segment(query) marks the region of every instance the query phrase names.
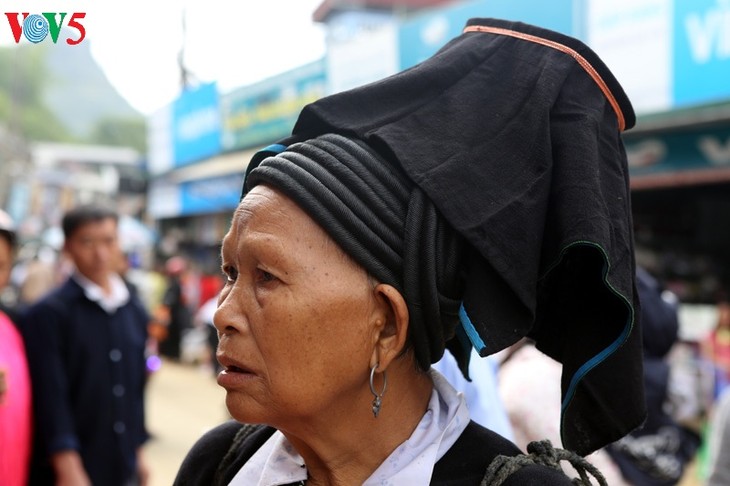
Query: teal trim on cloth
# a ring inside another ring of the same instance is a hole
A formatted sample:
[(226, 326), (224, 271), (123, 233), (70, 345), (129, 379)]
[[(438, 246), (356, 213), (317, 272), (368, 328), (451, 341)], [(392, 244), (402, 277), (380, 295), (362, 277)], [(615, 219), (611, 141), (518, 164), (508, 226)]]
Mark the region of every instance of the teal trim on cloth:
[(562, 261), (563, 257), (568, 250), (577, 246), (588, 246), (596, 248), (601, 252), (604, 261), (603, 274), (603, 283), (613, 294), (621, 299), (625, 304), (628, 310), (628, 317), (625, 325), (619, 337), (608, 346), (583, 364), (572, 376), (561, 405), (561, 424), (564, 417), (564, 414), (575, 394), (577, 388), (581, 380), (596, 366), (605, 360), (626, 342), (634, 326), (635, 318), (635, 310), (630, 299), (614, 288), (607, 279), (611, 265), (609, 261), (608, 254), (602, 246), (596, 243), (588, 241), (578, 241), (567, 246), (561, 251), (560, 256), (554, 264), (550, 268), (546, 274), (548, 273)]
[(631, 316), (627, 321), (623, 331), (617, 339), (606, 348), (581, 366), (574, 374), (569, 385), (560, 410), (564, 412), (572, 399), (576, 389), (580, 381), (589, 371), (603, 361), (620, 347), (627, 339), (633, 327)]
[(275, 153), (277, 154), (282, 152), (287, 149), (287, 146), (280, 144), (273, 144), (266, 147), (259, 152), (268, 152)]
[(481, 355), (486, 346), (481, 337), (475, 328), (464, 307), (463, 302), (462, 302), (459, 309), (459, 318), (463, 328), (471, 343), (477, 352)]

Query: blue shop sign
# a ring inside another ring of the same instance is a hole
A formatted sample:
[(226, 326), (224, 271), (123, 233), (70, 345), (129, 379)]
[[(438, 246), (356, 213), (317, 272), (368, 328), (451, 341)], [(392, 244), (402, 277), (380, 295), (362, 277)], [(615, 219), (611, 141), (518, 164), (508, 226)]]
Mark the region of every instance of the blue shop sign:
[(218, 92), (215, 83), (209, 83), (183, 92), (173, 104), (173, 118), (172, 125), (174, 166), (178, 167), (219, 154), (221, 150), (221, 121)]
[(258, 83), (238, 89), (224, 96), (222, 100), (222, 111), (223, 123), (222, 146), (225, 151), (235, 150), (268, 144), (289, 135), (302, 108), (307, 104), (324, 96), (326, 87), (325, 61), (321, 60), (300, 67)]
[(180, 215), (211, 213), (235, 209), (240, 199), (243, 178), (243, 173), (184, 182), (180, 185), (181, 201)]
[(730, 97), (730, 3), (725, 0), (674, 0), (674, 64), (673, 69), (675, 106), (684, 106), (715, 101)]

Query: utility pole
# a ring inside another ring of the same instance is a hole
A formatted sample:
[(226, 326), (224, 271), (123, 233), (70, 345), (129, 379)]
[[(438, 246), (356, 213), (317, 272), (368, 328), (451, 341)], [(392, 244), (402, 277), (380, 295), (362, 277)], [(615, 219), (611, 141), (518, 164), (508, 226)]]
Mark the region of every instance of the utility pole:
[(186, 22), (186, 9), (183, 5), (181, 13), (182, 37), (181, 47), (178, 56), (178, 64), (180, 72), (181, 91), (185, 91), (193, 85), (194, 76), (185, 64), (185, 46), (187, 41)]
[(15, 46), (13, 54), (13, 67), (8, 118), (7, 122), (4, 126), (0, 122), (0, 209), (7, 208), (9, 204), (9, 197), (15, 180), (23, 175), (27, 170), (29, 155), (27, 141), (22, 133), (22, 128), (18, 122), (20, 110), (18, 103), (18, 94), (20, 87), (19, 71), (21, 71), (18, 65), (20, 52), (19, 48)]

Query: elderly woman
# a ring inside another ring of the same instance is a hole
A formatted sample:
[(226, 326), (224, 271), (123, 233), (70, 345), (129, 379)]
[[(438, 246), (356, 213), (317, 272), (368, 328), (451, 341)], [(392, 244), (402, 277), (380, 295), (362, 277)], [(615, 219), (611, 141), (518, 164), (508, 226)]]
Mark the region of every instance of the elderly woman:
[(304, 108), (290, 138), (262, 151), (249, 164), (242, 198), (223, 243), (222, 265), (227, 281), (214, 319), (219, 335), (220, 385), (227, 389), (227, 406), (234, 420), (209, 432), (191, 449), (178, 474), (176, 484), (282, 485), (425, 484), (570, 484), (556, 460), (571, 459), (587, 485), (589, 481), (578, 455), (537, 442), (524, 456), (513, 444), (471, 421), (462, 397), (430, 366), (449, 348), (465, 373), (472, 345), (482, 357), (507, 347), (527, 334), (541, 350), (563, 363), (562, 441), (565, 448), (583, 456), (639, 426), (644, 416), (638, 327), (635, 318), (634, 268), (626, 160), (619, 132), (634, 123), (632, 109), (620, 86), (595, 54), (577, 40), (533, 26), (490, 19), (472, 19), (463, 34), (419, 66), (374, 84), (322, 99)]

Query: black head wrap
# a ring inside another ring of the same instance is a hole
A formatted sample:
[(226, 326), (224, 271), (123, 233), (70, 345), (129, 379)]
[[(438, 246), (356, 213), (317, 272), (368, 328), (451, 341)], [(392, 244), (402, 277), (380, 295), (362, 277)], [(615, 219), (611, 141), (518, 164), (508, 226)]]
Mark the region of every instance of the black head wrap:
[[(538, 348), (563, 364), (561, 433), (564, 446), (584, 455), (620, 438), (641, 423), (645, 415), (642, 378), (641, 335), (635, 317), (637, 308), (627, 162), (619, 131), (634, 125), (634, 114), (624, 91), (595, 53), (576, 39), (533, 26), (491, 19), (471, 19), (463, 33), (422, 64), (378, 82), (321, 99), (304, 108), (290, 138), (257, 154), (249, 165), (244, 192), (258, 182), (268, 182), (287, 192), (349, 253), (376, 277), (401, 289), (414, 316), (412, 339), (421, 365), (439, 358), (448, 342), (463, 370), (468, 366), (468, 342), (484, 357), (528, 336), (534, 339)], [(455, 311), (461, 324), (452, 340)], [(355, 184), (349, 171), (360, 173)], [(404, 185), (384, 190), (385, 184)]]
[(365, 144), (336, 134), (329, 134), (288, 146), (285, 152), (267, 158), (248, 174), (246, 181), (248, 188), (260, 183), (266, 183), (282, 190), (318, 222), (346, 252), (380, 282), (392, 285), (404, 296), (408, 306), (411, 325), (408, 335), (419, 365), (425, 370), (442, 356), (445, 344), (454, 334), (459, 321), (458, 314), (462, 292), (460, 265), (462, 240), (438, 213), (433, 203), (398, 167), (387, 163)]

